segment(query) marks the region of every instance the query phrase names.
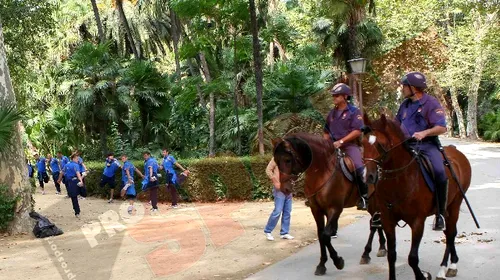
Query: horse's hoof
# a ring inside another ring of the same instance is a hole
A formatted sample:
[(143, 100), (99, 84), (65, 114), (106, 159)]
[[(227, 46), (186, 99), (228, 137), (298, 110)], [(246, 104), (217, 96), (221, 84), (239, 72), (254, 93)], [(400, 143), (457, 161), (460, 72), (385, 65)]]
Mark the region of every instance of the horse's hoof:
[(359, 263), (361, 265), (365, 265), (370, 263), (371, 259), (370, 257), (362, 257)]
[(342, 257), (338, 257), (337, 261), (334, 261), (334, 264), (338, 270), (342, 270), (344, 267), (345, 263), (343, 258)]
[(422, 273), (425, 278), (425, 280), (432, 280), (432, 275), (428, 272), (426, 272), (422, 271)]
[(325, 266), (317, 266), (315, 273), (316, 276), (320, 276), (325, 275), (326, 271), (327, 270)]
[(456, 269), (448, 269), (446, 275), (446, 277), (456, 277), (458, 272), (458, 270)]
[(387, 250), (385, 249), (380, 249), (377, 253), (377, 257), (386, 257), (387, 255)]

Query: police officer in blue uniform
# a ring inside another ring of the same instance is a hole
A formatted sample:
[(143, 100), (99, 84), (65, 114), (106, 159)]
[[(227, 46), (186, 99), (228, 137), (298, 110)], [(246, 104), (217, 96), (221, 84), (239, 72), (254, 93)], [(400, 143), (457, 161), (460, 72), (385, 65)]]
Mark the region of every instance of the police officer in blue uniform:
[(396, 120), (400, 125), (407, 138), (414, 138), (409, 143), (411, 147), (428, 157), (434, 169), (434, 180), (438, 209), (434, 223), (433, 229), (437, 231), (445, 230), (445, 225), (444, 216), (446, 209), (447, 202), (448, 180), (445, 170), (443, 159), (437, 143), (434, 139), (447, 131), (445, 115), (443, 108), (437, 99), (429, 95), (424, 92), (427, 87), (425, 76), (419, 72), (409, 72), (400, 80), (403, 87), (403, 95), (406, 98), (401, 105), (396, 116)]
[(61, 170), (60, 163), (57, 158), (53, 158), (51, 154), (47, 154), (47, 158), (54, 182), (56, 189), (56, 195), (60, 195), (61, 193), (60, 183), (58, 181), (60, 170)]
[(84, 187), (83, 178), (80, 172), (80, 167), (78, 163), (78, 156), (75, 152), (71, 157), (71, 162), (65, 165), (64, 169), (60, 173), (58, 181), (60, 184), (64, 175), (68, 190), (68, 194), (71, 199), (73, 207), (75, 213), (75, 217), (80, 218), (80, 208), (78, 200), (78, 195), (86, 196), (85, 185)]
[(41, 157), (37, 154), (34, 155), (34, 156), (36, 160), (37, 174), (37, 178), (39, 182), (42, 192), (43, 196), (45, 193), (44, 187), (44, 183), (48, 183), (49, 179), (46, 168), (46, 161), (47, 161), (43, 156)]
[(362, 159), (361, 150), (359, 143), (359, 139), (363, 125), (363, 120), (360, 109), (348, 103), (348, 98), (352, 96), (350, 87), (343, 83), (339, 83), (334, 86), (330, 92), (333, 98), (333, 102), (335, 106), (330, 112), (326, 119), (324, 131), (324, 138), (334, 142), (334, 147), (340, 149), (351, 158), (355, 166), (355, 179), (360, 195), (360, 200), (358, 203), (358, 210), (367, 210), (368, 194), (368, 187), (364, 180), (365, 167)]
[(117, 170), (121, 167), (120, 163), (114, 158), (114, 154), (113, 153), (109, 153), (105, 161), (105, 167), (101, 178), (100, 185), (101, 189), (103, 186), (108, 185), (110, 189), (110, 198), (107, 203), (112, 203), (113, 201), (114, 193), (114, 189), (116, 185), (115, 178), (115, 174)]

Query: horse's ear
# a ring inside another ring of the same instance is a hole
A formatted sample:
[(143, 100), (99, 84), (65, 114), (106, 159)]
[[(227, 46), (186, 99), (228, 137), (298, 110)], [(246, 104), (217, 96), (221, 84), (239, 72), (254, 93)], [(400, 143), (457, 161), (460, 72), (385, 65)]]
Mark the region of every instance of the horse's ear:
[(387, 122), (388, 122), (385, 114), (382, 114), (380, 120), (381, 118), (381, 122), (384, 128), (387, 127)]
[(366, 113), (363, 114), (363, 119), (365, 126), (371, 126), (371, 121)]
[(271, 140), (273, 148), (274, 150), (277, 146), (277, 145), (283, 141), (282, 138), (275, 138)]

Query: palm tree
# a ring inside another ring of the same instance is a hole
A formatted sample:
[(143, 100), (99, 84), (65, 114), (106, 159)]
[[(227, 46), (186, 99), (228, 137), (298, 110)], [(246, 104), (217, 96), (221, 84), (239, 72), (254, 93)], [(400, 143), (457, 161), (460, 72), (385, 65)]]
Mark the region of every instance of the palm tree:
[(99, 38), (99, 42), (103, 43), (105, 39), (102, 24), (100, 17), (99, 12), (97, 5), (96, 0), (91, 0), (91, 2), (97, 26)]
[(264, 154), (263, 123), (263, 105), (262, 101), (263, 85), (263, 81), (262, 64), (260, 56), (260, 52), (259, 31), (256, 14), (255, 0), (249, 0), (249, 5), (251, 21), (251, 25), (253, 41), (253, 48), (254, 68), (255, 72), (256, 92), (257, 105), (258, 127), (259, 153), (262, 155)]

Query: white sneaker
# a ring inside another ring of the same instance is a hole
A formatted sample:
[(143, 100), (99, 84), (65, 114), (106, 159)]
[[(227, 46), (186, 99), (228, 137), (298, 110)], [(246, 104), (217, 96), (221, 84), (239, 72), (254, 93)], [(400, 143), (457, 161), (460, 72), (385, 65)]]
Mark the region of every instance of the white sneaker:
[(127, 211), (129, 215), (130, 213), (130, 216), (133, 212), (134, 207), (133, 206), (129, 206)]
[(80, 215), (79, 214), (75, 214), (75, 217), (78, 219), (80, 219)]
[(272, 241), (274, 241), (274, 238), (271, 233), (265, 233), (267, 240)]
[(171, 206), (173, 209), (177, 209), (178, 207), (178, 205), (173, 205)]
[(45, 191), (42, 191), (42, 195), (45, 195)]
[(286, 235), (280, 235), (280, 238), (283, 239), (291, 240), (295, 238), (289, 234), (284, 234)]
[(57, 195), (61, 195), (61, 193), (59, 192), (54, 193)]
[(109, 199), (108, 202), (109, 203), (113, 203), (113, 199)]
[(155, 208), (151, 209), (151, 213), (150, 211), (151, 215), (155, 215), (159, 212), (158, 209), (153, 209)]
[(81, 200), (85, 200), (85, 197), (79, 196), (78, 199)]
[(331, 236), (331, 239), (336, 239), (338, 237), (337, 234), (335, 234)]

